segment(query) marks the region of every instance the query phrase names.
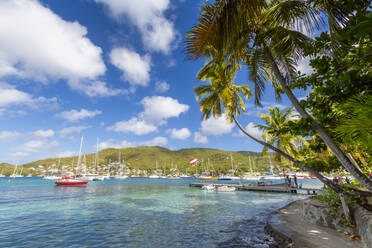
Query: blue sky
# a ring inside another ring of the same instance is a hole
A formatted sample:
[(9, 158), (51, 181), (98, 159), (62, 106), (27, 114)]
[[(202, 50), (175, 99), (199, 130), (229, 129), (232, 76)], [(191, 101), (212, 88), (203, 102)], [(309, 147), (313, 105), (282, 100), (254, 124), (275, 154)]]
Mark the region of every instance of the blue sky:
[[(1, 0), (0, 6), (0, 92), (0, 162), (22, 163), (44, 158), (76, 155), (81, 135), (85, 138), (84, 152), (94, 152), (97, 137), (100, 148), (151, 145), (158, 145), (173, 149), (196, 147), (208, 147), (234, 151), (238, 150), (261, 151), (262, 147), (240, 135), (236, 127), (225, 122), (223, 118), (203, 121), (192, 89), (200, 83), (195, 78), (204, 61), (191, 62), (185, 59), (182, 42), (186, 32), (196, 23), (202, 1), (168, 0), (66, 0), (62, 1), (42, 0)], [(282, 102), (276, 104), (271, 87), (267, 87), (264, 98), (264, 108), (255, 108), (252, 99), (247, 102), (248, 113), (240, 117), (240, 121), (252, 132), (259, 135), (253, 124), (261, 123), (257, 114), (267, 111), (267, 107), (279, 106), (283, 108), (290, 105), (284, 95)], [(236, 82), (251, 85), (247, 78), (247, 71), (243, 69), (236, 78)], [(308, 70), (307, 64), (300, 64), (302, 72)], [(305, 94), (297, 92), (299, 98)]]

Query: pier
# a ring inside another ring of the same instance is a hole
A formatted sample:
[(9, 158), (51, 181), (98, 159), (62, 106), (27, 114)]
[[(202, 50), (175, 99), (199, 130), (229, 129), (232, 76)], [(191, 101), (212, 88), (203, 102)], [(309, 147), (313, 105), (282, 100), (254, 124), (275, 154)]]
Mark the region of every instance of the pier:
[(212, 183), (197, 182), (195, 183), (190, 183), (189, 186), (192, 187), (201, 187), (212, 184), (218, 187), (219, 186), (223, 186), (234, 187), (238, 190), (245, 191), (253, 191), (270, 192), (287, 193), (300, 194), (315, 195), (323, 193), (325, 191), (322, 189), (309, 188), (289, 187), (288, 186), (281, 184), (264, 185), (244, 184), (232, 184)]

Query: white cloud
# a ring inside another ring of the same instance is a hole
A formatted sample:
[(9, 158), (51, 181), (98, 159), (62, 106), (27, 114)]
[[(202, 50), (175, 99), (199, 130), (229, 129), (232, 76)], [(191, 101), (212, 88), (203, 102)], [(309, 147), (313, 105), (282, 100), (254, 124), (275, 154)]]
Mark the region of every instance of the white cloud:
[(72, 22), (64, 20), (47, 8), (43, 6), (36, 0), (2, 0), (0, 3), (0, 36), (2, 37), (0, 45), (0, 76), (15, 75), (24, 78), (31, 78), (45, 82), (48, 79), (59, 80), (57, 79), (78, 80), (93, 80), (97, 77), (104, 74), (106, 70), (105, 65), (101, 57), (102, 52), (100, 47), (94, 45), (87, 37), (87, 29), (76, 21)]
[[(257, 138), (261, 138), (263, 133), (259, 128), (255, 127), (255, 124), (252, 122), (250, 122), (245, 128), (246, 131), (250, 134)], [(246, 135), (242, 132), (240, 130), (238, 131), (239, 135), (239, 136), (243, 136), (246, 137)]]
[(118, 132), (124, 132), (124, 133), (128, 132), (132, 132), (136, 134), (137, 135), (142, 135), (157, 131), (157, 127), (154, 125), (143, 120), (138, 119), (137, 117), (134, 117), (130, 119), (131, 120), (117, 122), (112, 126), (107, 128), (107, 130), (110, 130)]
[[(99, 144), (98, 146), (100, 150), (108, 148), (116, 148), (116, 149), (129, 147), (144, 146), (161, 146), (166, 145), (168, 141), (167, 138), (159, 136), (152, 139), (152, 140), (137, 142), (132, 142), (125, 140), (121, 141), (123, 142), (118, 142), (112, 139), (107, 140), (100, 143)], [(95, 145), (94, 148), (96, 148)]]
[(189, 129), (187, 128), (182, 128), (180, 129), (169, 129), (168, 131), (173, 139), (177, 139), (184, 140), (190, 137), (191, 135), (191, 133)]
[(232, 123), (228, 123), (224, 114), (219, 117), (215, 117), (211, 116), (209, 119), (205, 120), (202, 121), (201, 126), (201, 130), (204, 135), (212, 135), (216, 136), (224, 134), (229, 133), (231, 132), (234, 125)]
[(26, 106), (33, 109), (37, 109), (41, 108), (45, 109), (53, 109), (57, 108), (58, 104), (56, 98), (35, 97), (25, 92), (18, 90), (13, 86), (4, 82), (0, 82), (0, 107), (5, 107), (1, 110), (4, 111), (11, 106)]
[(313, 73), (314, 72), (312, 67), (310, 65), (310, 57), (307, 57), (300, 59), (297, 64), (296, 69), (302, 73), (303, 74), (309, 75)]
[(92, 118), (97, 115), (102, 114), (102, 112), (98, 110), (91, 111), (84, 109), (82, 109), (79, 111), (72, 109), (74, 110), (68, 111), (64, 111), (56, 115), (57, 117), (68, 120), (70, 122), (76, 122), (83, 119), (88, 118)]
[(150, 79), (151, 60), (149, 54), (142, 57), (137, 53), (126, 48), (116, 48), (111, 51), (110, 55), (110, 59), (111, 63), (121, 70), (123, 72), (123, 76), (124, 80), (128, 81), (133, 88), (137, 86), (147, 86)]
[(140, 102), (144, 107), (144, 112), (140, 113), (140, 117), (148, 122), (153, 123), (157, 125), (161, 125), (165, 124), (168, 118), (177, 117), (182, 113), (187, 112), (190, 106), (183, 104), (179, 103), (178, 100), (174, 99), (170, 97), (156, 96), (151, 97), (146, 97)]
[(76, 156), (77, 155), (76, 151), (63, 151), (65, 152), (61, 152), (57, 154), (58, 159), (59, 158), (68, 157)]
[(72, 133), (79, 133), (84, 130), (90, 128), (89, 126), (73, 126), (65, 128), (59, 131), (60, 138), (61, 136), (63, 138)]
[(124, 15), (138, 28), (141, 33), (143, 42), (146, 48), (150, 50), (163, 52), (167, 54), (174, 46), (176, 35), (177, 33), (172, 22), (166, 19), (164, 12), (170, 7), (170, 0), (143, 0), (139, 1), (127, 0), (96, 0), (96, 2), (105, 4), (110, 10), (113, 16), (118, 20), (122, 20)]
[(199, 143), (205, 144), (208, 143), (208, 139), (205, 135), (204, 137), (200, 132), (194, 132), (194, 142)]
[(33, 153), (40, 153), (51, 148), (59, 145), (60, 144), (56, 141), (51, 142), (49, 143), (45, 141), (41, 140), (31, 140), (21, 145), (16, 148), (17, 151), (12, 154), (11, 153), (11, 157), (24, 157), (28, 156)]
[(168, 141), (167, 142), (167, 138), (163, 137), (162, 137), (158, 136), (160, 137), (155, 137), (154, 139), (149, 141), (141, 142), (140, 145), (149, 146), (161, 146), (166, 145)]
[(163, 81), (160, 82), (159, 80), (157, 83), (156, 81), (155, 87), (155, 91), (161, 93), (163, 93), (169, 90), (170, 89), (170, 85), (167, 82)]
[[(121, 144), (118, 143), (111, 139), (104, 141), (99, 143), (98, 145), (98, 149), (100, 150), (108, 148), (123, 148)], [(93, 147), (96, 148), (96, 145)]]
[(166, 119), (174, 117), (178, 117), (181, 113), (186, 112), (189, 108), (189, 106), (184, 104), (179, 103), (178, 100), (174, 99), (170, 97), (156, 96), (151, 97), (146, 97), (142, 99), (141, 103), (144, 107), (144, 111), (140, 113), (138, 117), (133, 117), (129, 120), (116, 122), (113, 126), (108, 127), (107, 130), (110, 130), (118, 132), (132, 132), (138, 135), (142, 135), (158, 131), (158, 126), (166, 124)]
[(50, 129), (49, 130), (45, 130), (39, 129), (41, 130), (38, 130), (34, 132), (33, 131), (34, 136), (42, 138), (49, 138), (53, 136), (54, 136), (55, 132), (54, 131)]
[(25, 152), (32, 153), (40, 151), (42, 147), (46, 144), (46, 142), (39, 140), (31, 140), (22, 145), (18, 147), (18, 150)]
[(7, 141), (11, 139), (19, 136), (20, 134), (18, 132), (12, 131), (0, 131), (0, 141)]
[(84, 81), (70, 80), (68, 83), (71, 88), (81, 92), (91, 97), (107, 97), (125, 94), (129, 94), (127, 90), (117, 89), (113, 89), (107, 86), (108, 85), (104, 82), (98, 81)]

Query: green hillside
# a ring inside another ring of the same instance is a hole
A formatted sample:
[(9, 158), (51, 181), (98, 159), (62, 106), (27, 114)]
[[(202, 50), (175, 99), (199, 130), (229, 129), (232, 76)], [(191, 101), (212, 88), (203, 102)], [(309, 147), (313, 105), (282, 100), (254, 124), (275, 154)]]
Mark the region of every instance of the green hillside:
[[(269, 155), (273, 164), (275, 164), (273, 154), (271, 153), (264, 157), (259, 153), (244, 151), (236, 152), (224, 151), (216, 149), (202, 148), (192, 148), (173, 151), (162, 147), (154, 146), (156, 147), (137, 147), (118, 149), (111, 148), (105, 149), (99, 152), (99, 159), (98, 168), (104, 168), (108, 163), (118, 162), (120, 153), (122, 162), (127, 165), (129, 169), (146, 170), (150, 173), (156, 166), (156, 160), (158, 163), (158, 169), (168, 173), (176, 168), (179, 172), (184, 173), (188, 172), (190, 174), (196, 172), (196, 168), (191, 166), (187, 160), (191, 158), (196, 158), (201, 162), (197, 169), (199, 173), (206, 170), (213, 171), (213, 174), (224, 174), (231, 173), (232, 167), (235, 174), (241, 174), (250, 171), (249, 160), (251, 160), (252, 171), (261, 173), (269, 171), (270, 166)], [(33, 171), (33, 174), (42, 174), (49, 173), (52, 169), (65, 167), (73, 170), (76, 166), (78, 158), (76, 155), (75, 157), (57, 158), (51, 158), (37, 161), (30, 163), (24, 164), (25, 171)], [(87, 167), (93, 168), (94, 164), (95, 154), (85, 154)], [(117, 170), (114, 165), (110, 170)], [(231, 155), (233, 163), (231, 164)]]

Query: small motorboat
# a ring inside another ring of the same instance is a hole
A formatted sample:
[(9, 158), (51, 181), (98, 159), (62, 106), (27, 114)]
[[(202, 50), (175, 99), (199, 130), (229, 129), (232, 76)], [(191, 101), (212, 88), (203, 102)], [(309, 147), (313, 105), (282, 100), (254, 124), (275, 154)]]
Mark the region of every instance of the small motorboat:
[(204, 190), (211, 191), (215, 190), (216, 186), (215, 188), (215, 185), (211, 184), (207, 185), (202, 186), (203, 191)]
[(220, 192), (231, 192), (236, 190), (236, 187), (228, 186), (224, 186), (226, 185), (222, 186), (216, 187), (216, 190)]
[(64, 177), (60, 180), (55, 182), (56, 185), (59, 186), (84, 186), (89, 182), (87, 181), (78, 180), (77, 181), (76, 176), (72, 176), (68, 177)]

